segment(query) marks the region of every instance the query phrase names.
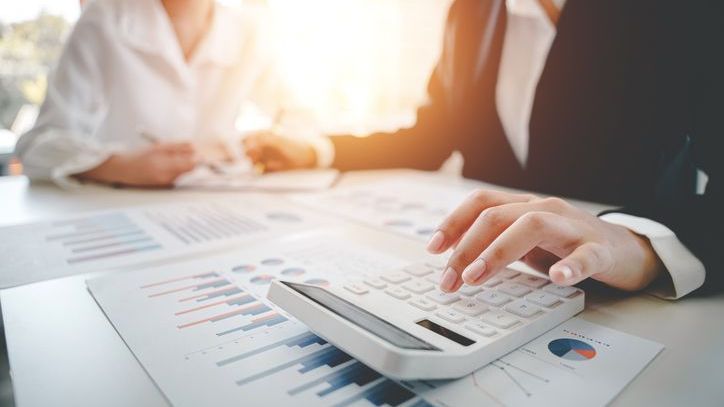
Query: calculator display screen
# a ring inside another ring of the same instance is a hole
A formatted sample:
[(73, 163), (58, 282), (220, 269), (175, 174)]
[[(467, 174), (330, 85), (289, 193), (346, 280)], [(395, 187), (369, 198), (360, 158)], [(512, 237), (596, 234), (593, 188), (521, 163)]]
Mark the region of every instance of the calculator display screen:
[(438, 334), (463, 346), (470, 346), (476, 342), (451, 330), (440, 325), (427, 319), (424, 319), (416, 323), (419, 325)]
[(440, 351), (436, 347), (404, 331), (388, 322), (349, 302), (337, 296), (322, 288), (304, 284), (298, 284), (284, 281), (282, 283), (325, 308), (354, 324), (372, 333), (398, 347), (406, 349), (421, 350), (431, 350)]

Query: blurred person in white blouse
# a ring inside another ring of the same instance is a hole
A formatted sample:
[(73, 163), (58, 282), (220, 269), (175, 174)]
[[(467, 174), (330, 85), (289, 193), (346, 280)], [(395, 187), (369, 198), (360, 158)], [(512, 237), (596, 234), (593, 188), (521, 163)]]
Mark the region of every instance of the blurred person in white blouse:
[(264, 103), (261, 96), (270, 81), (270, 59), (265, 40), (264, 7), (245, 4), (241, 9), (232, 9), (218, 4), (213, 0), (96, 0), (88, 3), (70, 36), (55, 71), (51, 74), (47, 94), (34, 128), (22, 136), (16, 148), (26, 174), (33, 179), (44, 179), (67, 185), (79, 180), (145, 187), (169, 187), (178, 176), (194, 168), (198, 163), (231, 159), (238, 155), (239, 138), (234, 126), (241, 104), (246, 101)]

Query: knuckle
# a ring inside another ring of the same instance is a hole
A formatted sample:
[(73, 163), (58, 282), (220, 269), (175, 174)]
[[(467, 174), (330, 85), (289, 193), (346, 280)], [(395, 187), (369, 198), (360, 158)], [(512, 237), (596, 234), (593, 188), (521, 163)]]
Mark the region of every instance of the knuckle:
[(468, 199), (479, 204), (485, 204), (488, 200), (488, 192), (482, 189), (478, 189), (474, 191), (469, 195)]
[(548, 223), (548, 217), (546, 213), (540, 212), (527, 212), (518, 220), (526, 226), (533, 229), (540, 229), (546, 227)]
[(508, 253), (504, 246), (500, 246), (490, 247), (487, 252), (486, 257), (486, 261), (493, 263), (498, 263), (502, 261), (507, 258)]
[(489, 226), (497, 226), (501, 225), (504, 221), (504, 211), (498, 207), (492, 207), (484, 210), (480, 213), (479, 217), (479, 221)]
[(613, 262), (613, 258), (610, 252), (607, 247), (602, 244), (598, 243), (588, 243), (588, 252), (592, 261), (596, 264), (603, 268), (603, 272), (612, 267)]
[(553, 212), (559, 213), (568, 209), (569, 204), (564, 200), (560, 198), (556, 197), (543, 198), (542, 202), (544, 206)]

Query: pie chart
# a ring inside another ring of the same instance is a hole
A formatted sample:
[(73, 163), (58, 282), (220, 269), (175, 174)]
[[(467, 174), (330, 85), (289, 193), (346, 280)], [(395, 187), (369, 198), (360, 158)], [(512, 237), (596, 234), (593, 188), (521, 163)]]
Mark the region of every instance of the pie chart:
[(265, 285), (270, 284), (271, 281), (274, 280), (274, 277), (270, 275), (264, 274), (262, 275), (256, 276), (250, 279), (250, 282), (257, 285)]
[(294, 267), (292, 268), (288, 268), (281, 271), (281, 274), (285, 276), (299, 276), (305, 273), (305, 270), (302, 268)]
[(560, 358), (573, 361), (581, 361), (593, 359), (596, 355), (596, 350), (590, 345), (579, 340), (567, 338), (560, 338), (549, 342), (548, 347), (549, 351)]

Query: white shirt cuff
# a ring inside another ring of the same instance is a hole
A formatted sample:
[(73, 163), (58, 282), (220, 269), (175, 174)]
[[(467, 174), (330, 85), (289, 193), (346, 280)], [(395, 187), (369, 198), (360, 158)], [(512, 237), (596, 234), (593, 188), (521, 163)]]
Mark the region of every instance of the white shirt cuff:
[(87, 152), (81, 153), (62, 164), (56, 167), (51, 169), (51, 178), (59, 187), (67, 189), (75, 189), (83, 184), (72, 176), (87, 171), (96, 167), (103, 163), (112, 154), (97, 152)]
[(652, 294), (665, 299), (678, 299), (702, 286), (705, 279), (705, 269), (703, 264), (676, 236), (674, 232), (665, 226), (652, 220), (622, 213), (608, 213), (599, 217), (609, 223), (623, 226), (640, 235), (647, 237), (656, 253), (666, 268), (674, 285), (670, 286), (663, 278), (653, 284), (648, 290)]
[(319, 168), (327, 168), (331, 166), (334, 160), (334, 146), (328, 136), (316, 135), (305, 138), (311, 145), (315, 151), (317, 160), (316, 165)]

